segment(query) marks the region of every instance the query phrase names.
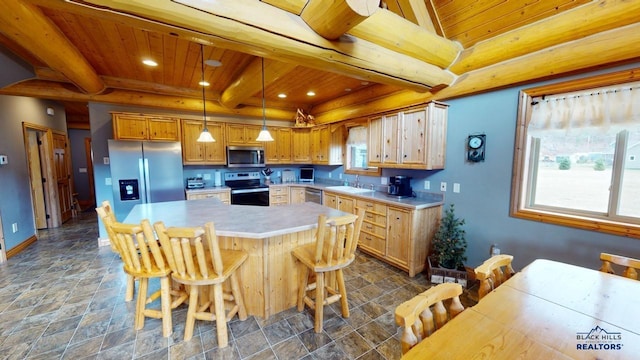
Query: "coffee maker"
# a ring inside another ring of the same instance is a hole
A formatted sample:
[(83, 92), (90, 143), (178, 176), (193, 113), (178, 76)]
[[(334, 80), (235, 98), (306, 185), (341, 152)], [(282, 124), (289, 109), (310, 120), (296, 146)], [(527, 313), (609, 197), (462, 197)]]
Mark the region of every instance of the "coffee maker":
[(392, 196), (403, 197), (411, 197), (413, 193), (410, 185), (410, 181), (411, 177), (403, 176), (391, 176), (390, 179), (390, 184), (388, 190), (388, 195)]

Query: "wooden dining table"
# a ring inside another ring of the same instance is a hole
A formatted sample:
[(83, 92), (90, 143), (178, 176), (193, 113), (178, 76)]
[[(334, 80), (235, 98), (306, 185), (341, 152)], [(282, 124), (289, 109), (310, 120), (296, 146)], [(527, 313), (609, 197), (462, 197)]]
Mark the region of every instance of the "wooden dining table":
[(468, 308), (429, 337), (423, 340), (404, 355), (403, 359), (592, 359), (640, 359), (640, 281), (568, 264), (539, 258), (486, 296), (476, 305)]

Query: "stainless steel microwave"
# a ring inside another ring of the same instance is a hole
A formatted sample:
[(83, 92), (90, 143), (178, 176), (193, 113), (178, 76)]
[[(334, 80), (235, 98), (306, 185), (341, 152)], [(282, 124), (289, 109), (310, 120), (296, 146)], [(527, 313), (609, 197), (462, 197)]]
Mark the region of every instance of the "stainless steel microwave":
[(227, 146), (227, 166), (231, 168), (252, 167), (265, 167), (264, 150), (262, 147), (238, 146)]

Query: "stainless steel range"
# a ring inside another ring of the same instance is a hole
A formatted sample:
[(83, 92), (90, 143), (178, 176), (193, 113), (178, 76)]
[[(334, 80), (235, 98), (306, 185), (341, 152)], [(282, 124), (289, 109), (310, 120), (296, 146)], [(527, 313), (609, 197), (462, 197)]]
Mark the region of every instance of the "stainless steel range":
[(240, 205), (246, 205), (269, 206), (269, 190), (268, 186), (261, 183), (260, 172), (228, 172), (224, 174), (225, 185), (231, 188), (231, 204)]

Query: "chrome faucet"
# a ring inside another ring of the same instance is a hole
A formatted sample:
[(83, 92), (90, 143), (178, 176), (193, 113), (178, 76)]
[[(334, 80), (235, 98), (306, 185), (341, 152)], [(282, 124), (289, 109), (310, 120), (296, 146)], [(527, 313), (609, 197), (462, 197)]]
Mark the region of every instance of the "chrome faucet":
[(361, 187), (360, 186), (359, 179), (359, 175), (357, 174), (356, 173), (354, 186), (357, 188)]

